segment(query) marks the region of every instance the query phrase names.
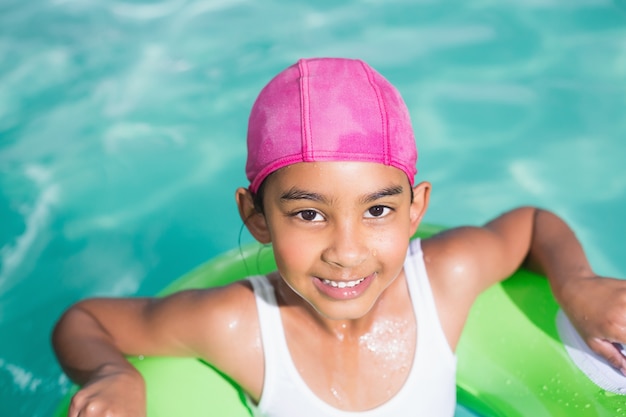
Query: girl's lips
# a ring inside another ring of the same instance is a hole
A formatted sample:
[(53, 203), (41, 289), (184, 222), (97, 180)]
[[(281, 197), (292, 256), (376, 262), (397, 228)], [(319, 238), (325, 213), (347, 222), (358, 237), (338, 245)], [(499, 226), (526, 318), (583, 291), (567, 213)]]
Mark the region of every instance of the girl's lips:
[(334, 281), (316, 277), (314, 280), (314, 284), (319, 291), (330, 298), (338, 300), (347, 300), (359, 297), (369, 286), (376, 274), (372, 273), (366, 277), (350, 281)]

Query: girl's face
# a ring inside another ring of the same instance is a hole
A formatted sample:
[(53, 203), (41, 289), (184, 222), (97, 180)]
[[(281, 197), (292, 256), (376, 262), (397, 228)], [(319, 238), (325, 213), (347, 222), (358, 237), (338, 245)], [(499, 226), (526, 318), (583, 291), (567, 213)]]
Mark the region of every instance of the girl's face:
[(403, 273), (403, 264), (410, 238), (415, 232), (428, 202), (429, 183), (422, 183), (415, 187), (415, 199), (411, 202), (411, 189), (405, 174), (401, 170), (376, 163), (356, 162), (320, 162), (316, 163), (299, 163), (280, 169), (267, 179), (264, 192), (265, 222), (269, 238), (272, 242), (279, 271), (285, 282), (323, 316), (330, 319), (356, 319), (365, 316), (388, 286)]

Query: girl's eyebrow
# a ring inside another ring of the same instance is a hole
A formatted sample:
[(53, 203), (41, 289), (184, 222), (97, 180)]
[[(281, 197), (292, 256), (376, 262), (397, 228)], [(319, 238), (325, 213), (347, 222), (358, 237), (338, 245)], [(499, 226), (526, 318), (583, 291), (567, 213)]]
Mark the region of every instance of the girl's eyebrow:
[[(302, 190), (294, 187), (283, 193), (280, 197), (281, 200), (307, 200), (324, 203), (328, 203), (328, 199), (321, 194)], [(405, 188), (399, 185), (395, 186), (386, 187), (371, 193), (367, 194), (360, 198), (360, 202), (363, 204), (368, 204), (385, 197), (402, 194)]]
[(361, 202), (364, 204), (371, 203), (379, 199), (390, 196), (398, 195), (404, 193), (404, 187), (399, 185), (387, 187), (369, 194), (364, 195), (361, 199)]
[(317, 202), (327, 203), (329, 201), (322, 195), (317, 193), (306, 191), (293, 187), (281, 195), (280, 198), (282, 200), (309, 200)]

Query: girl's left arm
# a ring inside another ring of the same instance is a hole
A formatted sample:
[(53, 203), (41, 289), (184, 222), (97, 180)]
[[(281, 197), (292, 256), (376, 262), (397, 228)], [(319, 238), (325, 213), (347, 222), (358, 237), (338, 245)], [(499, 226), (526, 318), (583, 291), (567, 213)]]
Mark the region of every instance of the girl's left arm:
[(429, 273), (442, 279), (435, 282), (435, 291), (446, 296), (446, 306), (455, 306), (453, 313), (446, 309), (441, 310), (445, 322), (453, 323), (451, 327), (460, 329), (456, 316), (459, 309), (467, 310), (477, 295), (490, 286), (511, 276), (521, 265), (547, 276), (556, 299), (591, 349), (607, 359), (612, 365), (626, 373), (626, 359), (612, 342), (626, 343), (626, 280), (598, 276), (591, 267), (582, 246), (572, 229), (559, 217), (548, 211), (532, 207), (523, 207), (504, 213), (481, 227), (464, 227), (447, 230), (427, 240), (426, 262), (430, 265)]

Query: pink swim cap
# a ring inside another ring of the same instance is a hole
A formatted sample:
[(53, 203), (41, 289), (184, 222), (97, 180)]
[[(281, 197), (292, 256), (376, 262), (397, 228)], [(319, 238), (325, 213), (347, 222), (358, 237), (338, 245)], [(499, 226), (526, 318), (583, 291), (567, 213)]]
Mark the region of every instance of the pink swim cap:
[(405, 172), (412, 187), (416, 171), (417, 151), (409, 114), (405, 104), (396, 88), (367, 64), (359, 60), (336, 58), (301, 59), (277, 75), (263, 88), (252, 108), (249, 120), (247, 141), (248, 151), (246, 174), (251, 183), (249, 189), (255, 194), (265, 178), (273, 172), (286, 166), (300, 162), (345, 161), (373, 162), (395, 167)]

